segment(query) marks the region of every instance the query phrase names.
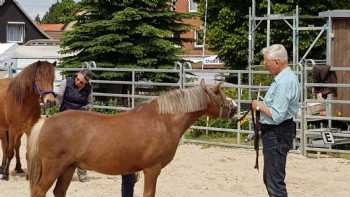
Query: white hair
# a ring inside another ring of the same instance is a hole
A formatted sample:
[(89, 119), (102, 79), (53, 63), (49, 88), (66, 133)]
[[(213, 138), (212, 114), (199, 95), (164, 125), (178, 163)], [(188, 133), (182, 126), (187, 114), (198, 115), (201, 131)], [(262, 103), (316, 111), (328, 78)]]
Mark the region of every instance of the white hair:
[(283, 63), (288, 64), (288, 55), (286, 50), (284, 46), (280, 44), (274, 44), (270, 46), (263, 49), (262, 51), (265, 56), (267, 56), (268, 59), (277, 59), (281, 61)]

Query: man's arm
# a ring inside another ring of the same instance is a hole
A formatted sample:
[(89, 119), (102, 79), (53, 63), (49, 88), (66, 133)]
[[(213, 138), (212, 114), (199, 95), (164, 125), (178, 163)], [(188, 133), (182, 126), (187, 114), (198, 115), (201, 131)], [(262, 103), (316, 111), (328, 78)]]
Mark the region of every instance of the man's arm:
[(263, 113), (269, 117), (276, 123), (278, 124), (282, 122), (287, 113), (292, 93), (290, 92), (294, 91), (293, 85), (290, 84), (286, 82), (283, 82), (277, 86), (274, 92), (274, 97), (271, 105), (269, 106), (262, 102), (255, 101), (255, 103), (253, 100), (252, 106), (254, 110), (257, 110), (257, 108)]
[(252, 105), (253, 110), (257, 110), (257, 106), (259, 109), (259, 111), (265, 114), (269, 117), (272, 118), (272, 110), (262, 102), (261, 101), (253, 100)]
[(87, 98), (87, 105), (83, 106), (82, 109), (88, 111), (92, 111), (93, 105), (93, 99), (92, 92), (92, 88), (90, 85), (90, 92)]
[(88, 111), (92, 111), (93, 107), (93, 100), (92, 91), (91, 91), (88, 97), (88, 102), (87, 106), (86, 106)]

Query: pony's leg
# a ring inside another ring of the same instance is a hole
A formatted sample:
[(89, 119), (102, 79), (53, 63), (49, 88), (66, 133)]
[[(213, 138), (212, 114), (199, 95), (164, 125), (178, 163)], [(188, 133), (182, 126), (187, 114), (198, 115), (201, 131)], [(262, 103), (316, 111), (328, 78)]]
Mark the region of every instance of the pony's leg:
[(20, 153), (21, 139), (22, 135), (18, 135), (20, 136), (17, 136), (15, 141), (16, 143), (15, 142), (15, 147), (16, 155), (15, 153), (16, 159), (16, 163), (15, 170), (17, 174), (24, 174), (24, 172), (21, 166)]
[(7, 154), (8, 140), (6, 135), (5, 137), (3, 137), (1, 142), (2, 146), (2, 150), (3, 154), (2, 163), (0, 167), (0, 174), (2, 174), (6, 164)]
[(31, 190), (31, 197), (45, 197), (47, 192), (53, 184), (56, 179), (60, 174), (62, 171), (59, 162), (61, 161), (57, 160), (49, 160), (51, 161), (46, 160), (42, 160), (42, 164), (40, 180), (36, 183), (30, 186)]
[(66, 196), (66, 192), (69, 186), (76, 168), (76, 167), (72, 165), (73, 166), (68, 167), (62, 175), (58, 177), (58, 179), (55, 188), (53, 192), (55, 197), (64, 197)]
[(12, 126), (9, 130), (8, 135), (8, 141), (7, 154), (7, 158), (5, 164), (5, 166), (3, 170), (3, 175), (1, 179), (4, 180), (9, 180), (9, 167), (12, 159), (14, 155), (14, 151), (15, 135), (17, 132), (18, 131), (14, 128)]
[(145, 178), (144, 187), (144, 192), (143, 197), (155, 197), (156, 187), (157, 180), (159, 173), (160, 175), (161, 167), (156, 167), (145, 169), (143, 170), (144, 174), (144, 180)]

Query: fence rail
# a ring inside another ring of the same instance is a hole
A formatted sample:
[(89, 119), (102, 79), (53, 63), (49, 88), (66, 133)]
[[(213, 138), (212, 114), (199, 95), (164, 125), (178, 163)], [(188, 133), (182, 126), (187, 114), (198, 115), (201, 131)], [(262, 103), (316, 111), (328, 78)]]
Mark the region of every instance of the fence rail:
[[(215, 69), (211, 70), (191, 69), (186, 69), (181, 66), (174, 69), (151, 69), (129, 68), (91, 68), (92, 71), (117, 72), (125, 72), (130, 73), (132, 77), (130, 81), (111, 80), (103, 80), (95, 79), (90, 82), (94, 85), (102, 86), (107, 84), (128, 86), (130, 91), (127, 93), (120, 93), (100, 92), (93, 89), (93, 96), (96, 100), (97, 97), (117, 98), (128, 99), (127, 105), (108, 105), (101, 103), (94, 103), (93, 107), (96, 109), (102, 109), (123, 111), (132, 109), (137, 103), (136, 99), (151, 99), (157, 97), (152, 95), (141, 94), (137, 91), (141, 88), (165, 87), (172, 88), (176, 87), (183, 88), (197, 85), (194, 81), (209, 74), (233, 74), (235, 81), (231, 83), (224, 83), (222, 86), (229, 90), (234, 90), (235, 94), (233, 98), (238, 105), (238, 116), (243, 112), (258, 90), (265, 91), (270, 87), (266, 85), (260, 85), (258, 81), (254, 78), (257, 75), (268, 75), (268, 71), (254, 70), (221, 70)], [(342, 121), (348, 124), (350, 120), (350, 117), (337, 117), (330, 113), (330, 109), (326, 109), (327, 113), (325, 116), (307, 114), (307, 107), (309, 103), (319, 103), (328, 106), (335, 104), (350, 104), (350, 100), (340, 100), (332, 99), (318, 100), (314, 98), (309, 98), (313, 88), (318, 87), (350, 88), (350, 84), (313, 83), (308, 77), (309, 72), (313, 70), (311, 66), (304, 64), (299, 64), (296, 68), (295, 72), (299, 77), (301, 85), (300, 115), (294, 119), (298, 122), (297, 135), (300, 138), (295, 141), (295, 147), (299, 148), (300, 152), (305, 154), (309, 151), (324, 152), (350, 153), (348, 150), (341, 150), (330, 147), (324, 148), (314, 147), (312, 141), (321, 137), (322, 132), (324, 132), (326, 128), (308, 128), (312, 122), (326, 120), (330, 121), (328, 126), (332, 126), (332, 121)], [(245, 142), (244, 140), (247, 135), (253, 133), (251, 121), (244, 129), (238, 122), (234, 128), (219, 128), (208, 125), (208, 120), (205, 125), (195, 125), (191, 127), (191, 131), (196, 130), (206, 134), (210, 132), (220, 132), (230, 134), (234, 134), (233, 139), (233, 143), (227, 143), (208, 141), (197, 139), (186, 139), (183, 141), (218, 145), (252, 148), (252, 142)], [(172, 83), (145, 81), (138, 80), (136, 76), (141, 73), (177, 73), (179, 78), (178, 82)], [(350, 133), (333, 133), (334, 138), (350, 138)], [(330, 69), (339, 72), (349, 72), (350, 68), (346, 67), (335, 67)], [(78, 71), (83, 68), (58, 68), (57, 71)], [(209, 83), (216, 82), (215, 78), (211, 78)], [(12, 68), (8, 68), (10, 77), (12, 74)], [(252, 66), (252, 68), (258, 68), (261, 66)], [(57, 79), (55, 83), (60, 82)]]

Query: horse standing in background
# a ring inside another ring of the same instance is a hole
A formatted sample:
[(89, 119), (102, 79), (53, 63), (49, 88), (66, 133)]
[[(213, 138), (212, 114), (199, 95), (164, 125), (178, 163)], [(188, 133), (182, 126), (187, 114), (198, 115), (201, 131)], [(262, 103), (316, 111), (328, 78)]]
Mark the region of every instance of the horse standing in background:
[(113, 115), (106, 115), (94, 112), (87, 112), (71, 110), (56, 114), (48, 119), (41, 119), (33, 128), (28, 143), (28, 172), (31, 190), (31, 197), (44, 197), (51, 186), (57, 180), (54, 190), (55, 197), (64, 197), (71, 181), (74, 171), (78, 167), (88, 170), (93, 170), (101, 173), (114, 175), (128, 174), (143, 170), (145, 180), (143, 197), (155, 197), (157, 178), (161, 171), (173, 158), (182, 135), (200, 116), (207, 115), (214, 117), (230, 118), (236, 113), (236, 106), (234, 102), (223, 95), (219, 85), (208, 89), (202, 80), (200, 86), (171, 92), (152, 100), (129, 111)]
[(9, 79), (0, 79), (0, 137), (2, 141), (3, 158), (1, 170), (3, 175), (2, 180), (8, 180), (9, 176), (9, 166), (14, 154), (14, 148), (16, 151), (16, 164), (15, 171), (18, 173), (24, 173), (21, 166), (19, 150), (21, 143), (21, 136), (25, 133), (28, 135), (33, 125), (37, 122), (40, 117), (41, 111), (40, 102), (47, 104), (51, 104), (55, 102), (53, 90), (53, 84), (55, 76), (54, 72), (56, 63), (52, 64), (46, 61), (38, 61), (28, 66), (21, 72), (13, 78)]

